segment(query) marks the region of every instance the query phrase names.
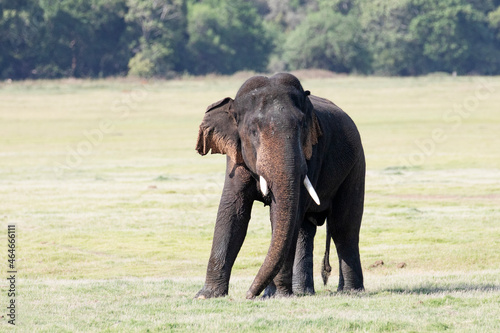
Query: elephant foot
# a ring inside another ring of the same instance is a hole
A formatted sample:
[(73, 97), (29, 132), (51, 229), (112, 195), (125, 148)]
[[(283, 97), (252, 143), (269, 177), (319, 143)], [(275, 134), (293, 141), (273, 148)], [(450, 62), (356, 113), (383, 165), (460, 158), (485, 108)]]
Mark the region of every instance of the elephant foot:
[(286, 298), (295, 296), (293, 293), (289, 292), (277, 292), (273, 294), (265, 294), (260, 298), (264, 299), (279, 298)]
[(274, 296), (274, 298), (285, 298), (292, 297), (294, 296), (293, 292), (287, 291), (277, 291)]
[(197, 299), (206, 299), (210, 298), (223, 297), (227, 295), (228, 294), (227, 291), (221, 291), (213, 289), (208, 289), (210, 288), (203, 287), (195, 296), (194, 298)]
[(337, 292), (342, 293), (351, 293), (364, 292), (365, 290), (363, 286), (359, 287), (343, 287), (339, 286), (337, 289)]
[(275, 285), (274, 282), (271, 282), (266, 288), (262, 297), (263, 298), (270, 298), (275, 296), (277, 290)]
[(266, 288), (261, 298), (263, 299), (274, 298), (290, 297), (294, 295), (292, 291), (287, 289), (279, 288), (278, 289), (274, 283), (275, 282), (271, 282)]
[[(274, 289), (269, 289), (267, 287), (264, 293), (261, 297), (261, 299), (279, 298), (290, 297), (294, 296), (292, 292), (288, 291), (282, 291)], [(250, 291), (248, 291), (246, 295), (246, 299), (252, 300), (256, 298), (257, 295), (254, 294)]]
[(365, 290), (362, 278), (360, 279), (351, 279), (347, 281), (342, 277), (340, 277), (339, 280), (338, 289), (337, 287), (337, 292), (362, 292)]
[(310, 287), (306, 288), (295, 288), (293, 289), (294, 293), (294, 295), (301, 296), (310, 296), (315, 294), (315, 292), (314, 287)]

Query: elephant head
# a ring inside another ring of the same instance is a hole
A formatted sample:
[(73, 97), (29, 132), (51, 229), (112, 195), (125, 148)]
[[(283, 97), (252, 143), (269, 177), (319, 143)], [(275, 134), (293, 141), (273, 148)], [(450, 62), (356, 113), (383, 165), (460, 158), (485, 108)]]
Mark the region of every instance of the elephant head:
[(261, 195), (261, 200), (271, 205), (271, 219), (273, 230), (271, 242), (267, 255), (247, 295), (248, 299), (260, 294), (278, 272), (287, 256), (299, 226), (299, 207), (304, 199), (301, 195), (305, 189), (319, 206), (320, 201), (307, 176), (307, 161), (313, 155), (313, 146), (317, 144), (322, 132), (309, 97), (309, 91), (304, 91), (298, 79), (290, 74), (277, 74), (271, 77), (255, 76), (246, 81), (239, 90), (234, 99), (226, 98), (209, 106), (200, 127), (196, 149), (202, 156), (209, 152), (226, 154), (234, 164), (246, 167), (251, 173)]

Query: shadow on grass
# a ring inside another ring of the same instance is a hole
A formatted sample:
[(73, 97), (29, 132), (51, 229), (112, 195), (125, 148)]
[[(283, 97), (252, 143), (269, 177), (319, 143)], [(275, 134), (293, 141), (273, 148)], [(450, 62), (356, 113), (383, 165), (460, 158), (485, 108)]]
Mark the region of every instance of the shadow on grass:
[(403, 294), (414, 294), (427, 295), (447, 293), (456, 292), (500, 292), (500, 285), (492, 284), (473, 284), (461, 283), (459, 284), (454, 284), (445, 286), (441, 286), (433, 284), (426, 284), (418, 286), (410, 287), (396, 287), (387, 289), (377, 292), (368, 292), (369, 294), (374, 295), (386, 292), (392, 293)]

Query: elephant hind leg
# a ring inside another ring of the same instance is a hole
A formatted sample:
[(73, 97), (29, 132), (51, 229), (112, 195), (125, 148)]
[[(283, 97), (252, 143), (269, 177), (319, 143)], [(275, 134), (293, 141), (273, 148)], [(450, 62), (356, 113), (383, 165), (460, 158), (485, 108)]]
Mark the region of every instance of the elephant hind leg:
[(363, 277), (359, 251), (359, 234), (363, 212), (364, 198), (364, 186), (365, 168), (364, 161), (359, 161), (348, 176), (340, 186), (333, 200), (332, 205), (331, 213), (327, 220), (328, 225), (337, 250), (339, 261), (339, 281), (338, 290), (364, 290)]

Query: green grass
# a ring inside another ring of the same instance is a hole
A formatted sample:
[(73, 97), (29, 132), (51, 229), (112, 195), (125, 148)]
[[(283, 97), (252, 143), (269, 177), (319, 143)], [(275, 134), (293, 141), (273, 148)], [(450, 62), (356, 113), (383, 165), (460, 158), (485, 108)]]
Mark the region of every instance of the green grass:
[[(316, 331), (491, 332), (500, 330), (500, 138), (500, 77), (361, 78), (303, 79), (304, 88), (334, 101), (351, 115), (360, 129), (367, 158), (367, 193), (360, 248), (367, 292), (359, 294), (336, 294), (336, 265), (328, 285), (323, 288), (319, 276), (321, 256), (324, 250), (325, 228), (319, 228), (315, 243), (316, 296), (246, 302), (244, 296), (265, 257), (270, 241), (268, 210), (256, 202), (246, 241), (234, 266), (228, 298), (201, 301), (191, 299), (203, 284), (218, 203), (224, 179), (225, 158), (219, 155), (200, 157), (194, 150), (198, 127), (207, 106), (221, 98), (235, 94), (243, 78), (209, 78), (174, 81), (92, 80), (31, 81), (0, 85), (0, 256), (5, 263), (1, 279), (7, 278), (7, 224), (17, 224), (18, 292), (17, 326), (20, 331), (48, 332), (127, 331)], [(0, 284), (0, 308), (8, 306), (7, 281)], [(10, 327), (3, 317), (0, 331)], [(379, 259), (384, 265), (371, 267)]]

